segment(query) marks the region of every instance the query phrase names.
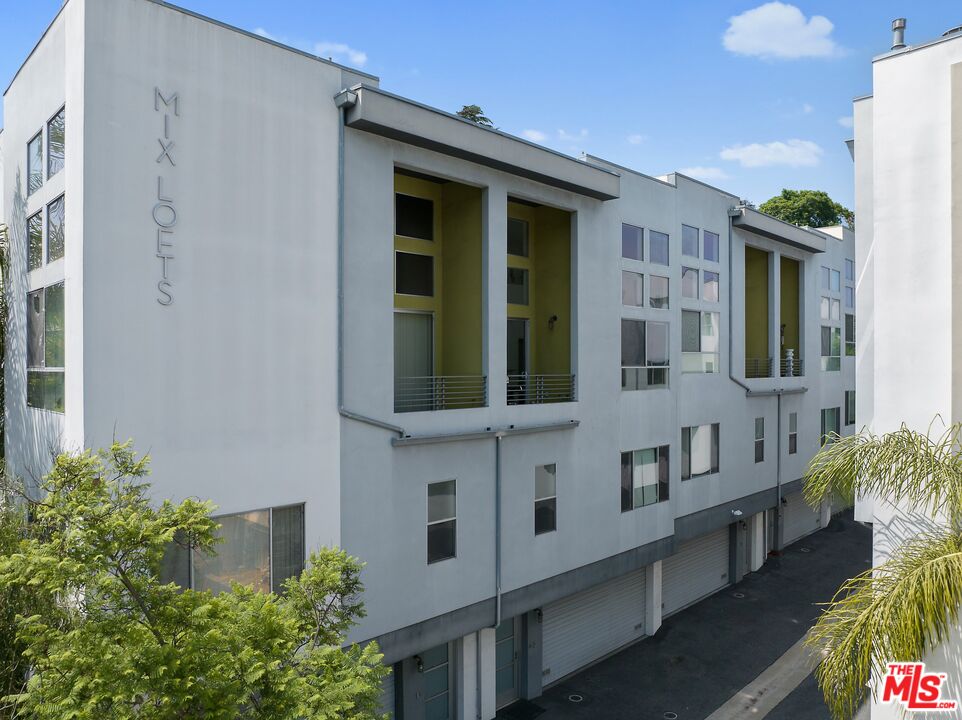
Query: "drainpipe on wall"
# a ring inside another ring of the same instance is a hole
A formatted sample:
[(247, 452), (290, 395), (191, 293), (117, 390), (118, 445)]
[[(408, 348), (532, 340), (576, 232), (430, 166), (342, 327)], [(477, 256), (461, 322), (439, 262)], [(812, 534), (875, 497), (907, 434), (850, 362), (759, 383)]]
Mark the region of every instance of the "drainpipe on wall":
[(502, 593), (501, 580), (501, 492), (502, 478), (501, 465), (502, 433), (495, 434), (496, 448), (495, 479), (495, 561), (496, 599), (494, 628), (497, 628), (501, 621), (501, 597)]
[(334, 100), (339, 111), (337, 177), (337, 317), (337, 398), (339, 414), (344, 417), (396, 433), (402, 438), (405, 434), (404, 428), (346, 409), (344, 402), (344, 286), (345, 184), (344, 180), (345, 170), (345, 123), (347, 110), (357, 103), (357, 93), (345, 88), (335, 95)]

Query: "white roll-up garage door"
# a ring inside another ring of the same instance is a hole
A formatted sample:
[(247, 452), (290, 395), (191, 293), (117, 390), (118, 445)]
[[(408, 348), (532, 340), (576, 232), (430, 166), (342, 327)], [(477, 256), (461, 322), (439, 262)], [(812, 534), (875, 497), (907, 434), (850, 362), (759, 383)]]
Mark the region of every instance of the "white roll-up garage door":
[(799, 492), (785, 496), (786, 503), (783, 507), (782, 519), (784, 524), (783, 539), (783, 545), (786, 546), (821, 528), (821, 514), (818, 508), (814, 509), (804, 500), (803, 493)]
[(684, 543), (677, 552), (662, 562), (662, 615), (666, 617), (729, 585), (729, 526), (725, 527)]
[(627, 644), (644, 636), (645, 628), (645, 570), (641, 569), (545, 606), (542, 610), (543, 680), (544, 685), (557, 681), (584, 666)]
[(394, 671), (382, 679), (381, 707), (380, 712), (389, 714), (390, 718), (394, 718), (395, 702), (395, 694)]

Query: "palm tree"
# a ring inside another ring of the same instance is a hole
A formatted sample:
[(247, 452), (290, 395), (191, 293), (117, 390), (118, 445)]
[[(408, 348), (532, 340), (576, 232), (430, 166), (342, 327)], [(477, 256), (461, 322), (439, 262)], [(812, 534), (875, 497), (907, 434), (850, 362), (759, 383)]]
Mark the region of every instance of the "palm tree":
[(824, 655), (815, 674), (832, 714), (839, 719), (851, 718), (864, 700), (869, 682), (884, 675), (888, 661), (918, 661), (946, 638), (962, 607), (962, 424), (952, 425), (938, 438), (911, 430), (903, 424), (897, 431), (878, 436), (868, 431), (844, 438), (835, 435), (812, 460), (805, 478), (805, 498), (811, 505), (838, 494), (847, 497), (869, 494), (900, 505), (928, 518), (925, 528), (901, 544), (884, 563), (845, 582), (812, 629), (809, 643)]

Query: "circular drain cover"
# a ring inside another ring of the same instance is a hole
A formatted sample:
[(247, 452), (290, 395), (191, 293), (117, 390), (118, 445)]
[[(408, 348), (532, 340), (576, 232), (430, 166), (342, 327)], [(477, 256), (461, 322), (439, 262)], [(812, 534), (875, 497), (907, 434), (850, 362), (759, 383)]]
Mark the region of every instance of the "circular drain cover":
[(740, 592), (734, 592), (730, 595), (735, 598), (737, 599), (741, 599), (745, 598), (745, 594)]
[(580, 703), (585, 699), (582, 695), (576, 693), (567, 695), (567, 701), (574, 703)]
[(799, 551), (803, 553), (807, 553), (811, 552), (810, 548), (804, 547), (800, 548), (799, 547)]
[(664, 720), (677, 720), (678, 716), (675, 712), (668, 711), (663, 714), (663, 716)]

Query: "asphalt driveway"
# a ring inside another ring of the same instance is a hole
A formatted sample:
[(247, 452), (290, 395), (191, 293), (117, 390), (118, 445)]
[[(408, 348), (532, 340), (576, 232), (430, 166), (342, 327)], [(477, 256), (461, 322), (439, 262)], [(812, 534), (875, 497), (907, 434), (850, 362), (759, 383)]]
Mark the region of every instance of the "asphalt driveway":
[[(829, 600), (844, 580), (868, 568), (871, 562), (871, 529), (854, 522), (850, 511), (834, 518), (828, 527), (789, 546), (780, 557), (771, 557), (759, 572), (749, 574), (739, 583), (667, 619), (656, 634), (608, 658), (553, 687), (539, 699), (498, 717), (549, 720), (592, 720), (598, 718), (614, 720), (664, 720), (675, 716), (679, 720), (703, 720), (759, 675), (804, 635), (821, 611), (817, 604)], [(830, 716), (811, 675), (767, 716), (772, 720), (828, 720)], [(568, 698), (573, 695), (584, 699), (576, 703)]]

